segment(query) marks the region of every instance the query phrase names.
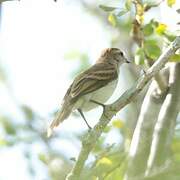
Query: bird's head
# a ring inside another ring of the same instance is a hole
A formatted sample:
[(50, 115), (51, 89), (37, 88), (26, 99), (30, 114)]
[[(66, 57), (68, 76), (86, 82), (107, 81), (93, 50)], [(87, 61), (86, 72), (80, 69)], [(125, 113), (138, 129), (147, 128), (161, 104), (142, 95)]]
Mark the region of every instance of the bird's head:
[(124, 54), (120, 49), (116, 48), (107, 48), (103, 50), (100, 57), (97, 62), (99, 63), (104, 62), (106, 62), (112, 64), (117, 64), (118, 66), (124, 63), (130, 63), (130, 61), (128, 61)]

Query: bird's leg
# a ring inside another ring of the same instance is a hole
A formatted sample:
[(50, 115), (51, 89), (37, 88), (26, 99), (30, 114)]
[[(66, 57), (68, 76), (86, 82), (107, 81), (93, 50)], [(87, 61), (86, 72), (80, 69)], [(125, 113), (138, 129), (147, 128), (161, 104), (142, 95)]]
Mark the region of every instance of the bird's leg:
[[(107, 106), (103, 104), (94, 100), (91, 100), (89, 101), (99, 105), (103, 107), (103, 112), (105, 112), (105, 107)], [(112, 109), (111, 110), (111, 111), (115, 111), (115, 116), (117, 112), (117, 111)], [(105, 113), (104, 115), (108, 118), (109, 118), (108, 115), (107, 117)]]
[(86, 120), (86, 119), (81, 109), (77, 109), (81, 116), (85, 122), (89, 129), (89, 130), (93, 129), (91, 127)]
[(99, 105), (103, 107), (103, 111), (105, 111), (105, 105), (101, 103), (94, 100), (91, 100), (89, 101)]
[(105, 111), (106, 105), (103, 104), (94, 100), (91, 100), (89, 101), (99, 105), (103, 107), (103, 111), (104, 115), (108, 118), (108, 117), (105, 113)]

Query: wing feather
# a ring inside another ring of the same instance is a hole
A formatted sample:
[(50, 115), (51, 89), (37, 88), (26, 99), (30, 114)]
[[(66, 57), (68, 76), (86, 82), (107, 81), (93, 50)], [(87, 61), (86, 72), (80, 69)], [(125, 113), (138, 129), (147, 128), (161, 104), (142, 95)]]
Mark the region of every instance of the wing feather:
[(118, 76), (117, 69), (112, 65), (104, 63), (98, 63), (100, 64), (96, 64), (84, 72), (77, 76), (72, 84), (70, 92), (70, 94), (73, 99), (78, 97), (92, 92), (101, 88), (106, 85), (110, 82), (118, 78)]

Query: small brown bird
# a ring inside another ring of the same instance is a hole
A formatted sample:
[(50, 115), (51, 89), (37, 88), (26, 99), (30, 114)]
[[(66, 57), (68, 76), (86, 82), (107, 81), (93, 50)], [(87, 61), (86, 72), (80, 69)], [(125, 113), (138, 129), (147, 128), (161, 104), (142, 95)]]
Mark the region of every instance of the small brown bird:
[(52, 135), (53, 128), (58, 126), (61, 122), (68, 118), (73, 110), (78, 110), (82, 117), (85, 121), (88, 127), (90, 128), (83, 114), (83, 111), (88, 111), (100, 105), (102, 105), (110, 98), (114, 91), (116, 87), (118, 81), (119, 69), (120, 65), (124, 63), (129, 63), (124, 55), (122, 51), (117, 48), (108, 48), (103, 50), (99, 58), (94, 65), (85, 71), (78, 75), (70, 86), (65, 95), (62, 104), (61, 108), (56, 117), (52, 122), (48, 130), (48, 136)]

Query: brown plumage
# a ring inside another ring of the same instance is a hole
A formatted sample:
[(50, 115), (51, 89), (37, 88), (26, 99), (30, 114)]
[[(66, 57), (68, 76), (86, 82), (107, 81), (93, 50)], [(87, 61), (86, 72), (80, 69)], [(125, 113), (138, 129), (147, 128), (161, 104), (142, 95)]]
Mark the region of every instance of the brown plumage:
[[(51, 124), (49, 130), (48, 134), (50, 135), (52, 132), (53, 128), (59, 125), (59, 123), (66, 119), (70, 114), (73, 110), (78, 109), (87, 111), (96, 107), (98, 105), (93, 103), (89, 101), (91, 100), (95, 100), (99, 99), (104, 102), (99, 103), (103, 103), (113, 94), (109, 91), (113, 92), (117, 83), (118, 75), (119, 71), (119, 67), (122, 63), (127, 62), (128, 62), (121, 51), (119, 49), (115, 48), (107, 48), (102, 52), (100, 57), (93, 66), (88, 69), (77, 76), (74, 80), (72, 84), (71, 84), (64, 97), (60, 111), (58, 112), (56, 117)], [(103, 94), (103, 90), (108, 92), (106, 98), (106, 94)], [(100, 93), (100, 90), (102, 90), (102, 93)], [(96, 99), (91, 99), (94, 97)]]

